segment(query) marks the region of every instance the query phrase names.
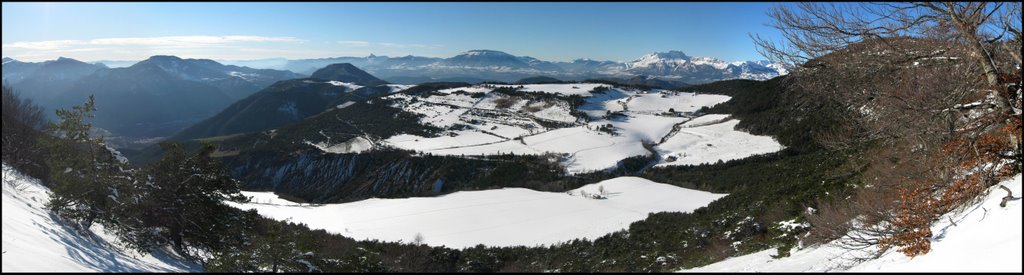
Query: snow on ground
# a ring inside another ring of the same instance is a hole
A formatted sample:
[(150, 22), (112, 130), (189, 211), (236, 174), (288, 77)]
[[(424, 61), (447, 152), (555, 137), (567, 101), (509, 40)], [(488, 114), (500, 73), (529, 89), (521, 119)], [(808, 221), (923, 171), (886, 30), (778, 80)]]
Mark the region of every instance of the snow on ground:
[(571, 108), (565, 101), (540, 101), (527, 104), (524, 108), (524, 111), (528, 112), (534, 117), (549, 120), (568, 123), (576, 122), (577, 118), (570, 113)]
[(478, 131), (484, 132), (496, 135), (506, 139), (512, 139), (517, 137), (524, 136), (534, 133), (534, 129), (525, 129), (521, 127), (505, 124), (509, 121), (495, 121), (491, 120), (477, 125), (472, 123), (470, 126)]
[(710, 114), (699, 117), (695, 118), (683, 124), (682, 127), (688, 128), (697, 127), (715, 124), (721, 123), (730, 119), (731, 115), (721, 114)]
[(468, 111), (468, 109), (449, 106), (448, 105), (432, 104), (420, 100), (419, 102), (411, 103), (405, 106), (404, 110), (410, 112), (423, 115), (424, 117), (420, 119), (420, 124), (433, 125), (437, 127), (449, 127), (454, 125), (460, 121), (459, 117)]
[(364, 87), (362, 86), (357, 84), (345, 82), (337, 81), (332, 80), (325, 83), (331, 84), (337, 86), (345, 87), (348, 91), (353, 91), (357, 89)]
[[(518, 97), (512, 97), (498, 93), (488, 93), (471, 107), (489, 110), (497, 110), (511, 112), (518, 110), (526, 106), (529, 102)], [(499, 107), (498, 102), (501, 100), (508, 100), (513, 102), (506, 107)]]
[[(649, 213), (669, 211), (690, 212), (726, 195), (687, 189), (634, 177), (620, 177), (581, 187), (566, 193), (541, 192), (522, 188), (510, 188), (481, 191), (464, 191), (433, 198), (371, 199), (350, 203), (309, 206), (254, 204), (230, 204), (243, 209), (256, 209), (260, 214), (274, 219), (305, 223), (312, 228), (323, 229), (360, 240), (373, 239), (410, 242), (418, 234), (422, 235), (424, 244), (457, 248), (471, 247), (480, 244), (491, 246), (548, 245), (580, 238), (592, 239), (616, 231), (628, 228), (631, 223), (646, 218)], [(580, 193), (597, 194), (602, 186), (607, 193), (607, 199), (584, 198)], [(243, 192), (247, 195), (270, 196), (265, 193)]]
[(628, 104), (628, 110), (636, 112), (651, 112), (656, 113), (667, 112), (670, 108), (677, 112), (694, 112), (705, 106), (710, 107), (728, 101), (731, 97), (723, 95), (686, 93), (682, 92), (678, 93), (673, 93), (666, 91), (662, 93), (642, 94), (638, 94), (631, 99)]
[(602, 92), (593, 94), (585, 99), (586, 103), (578, 108), (592, 118), (602, 117), (608, 112), (617, 112), (624, 111), (630, 97), (636, 93), (635, 91), (628, 91), (616, 88), (612, 88)]
[(430, 138), (404, 134), (392, 137), (384, 141), (396, 147), (412, 149), (437, 155), (497, 155), (510, 153), (520, 155), (539, 155), (547, 153), (568, 154), (571, 159), (566, 165), (569, 173), (581, 173), (614, 167), (619, 160), (633, 156), (647, 154), (640, 140), (627, 136), (614, 136), (594, 130), (588, 129), (584, 126), (574, 127), (556, 129), (534, 135), (525, 136), (522, 140), (503, 140), (497, 137), (485, 134), (475, 134), (471, 131), (458, 131), (456, 137), (444, 136)]
[(468, 93), (487, 93), (493, 90), (495, 88), (488, 87), (481, 85), (474, 86), (453, 88), (438, 90), (437, 92), (447, 94), (453, 93), (457, 91), (462, 91)]
[(671, 116), (664, 116), (637, 114), (621, 120), (594, 120), (591, 125), (611, 124), (616, 128), (619, 135), (632, 140), (642, 141), (643, 140), (654, 142), (659, 142), (661, 138), (668, 134), (672, 131), (674, 125), (688, 121), (687, 118)]
[[(734, 119), (718, 123), (699, 126), (689, 127), (685, 124), (676, 134), (667, 139), (665, 143), (658, 145), (657, 149), (662, 157), (662, 161), (655, 166), (698, 165), (704, 163), (714, 163), (720, 160), (725, 161), (748, 157), (752, 155), (770, 153), (782, 150), (783, 146), (769, 136), (756, 136), (748, 133), (734, 130), (739, 121)], [(711, 119), (700, 119), (706, 122), (715, 122)], [(668, 161), (673, 157), (675, 161)]]
[(49, 190), (34, 179), (21, 174), (3, 163), (2, 232), (2, 272), (176, 272), (201, 271), (201, 266), (187, 262), (162, 251), (142, 256), (130, 251), (123, 251), (115, 243), (115, 238), (103, 232), (102, 226), (96, 225), (90, 230), (96, 235), (90, 236), (82, 235), (64, 223), (55, 219), (44, 205), (49, 199)]
[(465, 130), (453, 132), (456, 136), (451, 136), (447, 135), (438, 137), (430, 138), (407, 134), (402, 134), (393, 136), (385, 141), (392, 145), (401, 148), (416, 148), (417, 150), (434, 152), (432, 151), (438, 150), (491, 143), (504, 141), (505, 139), (477, 131), (468, 131)]
[[(425, 116), (419, 122), (444, 128), (458, 126), (434, 138), (403, 134), (386, 138), (383, 143), (389, 146), (431, 154), (444, 155), (561, 154), (567, 172), (575, 174), (614, 168), (621, 159), (650, 153), (643, 144), (659, 144), (656, 148), (661, 166), (674, 165), (689, 165), (735, 159), (781, 150), (782, 146), (769, 137), (756, 136), (735, 130), (736, 120), (729, 121), (728, 115), (710, 115), (693, 118), (694, 111), (730, 100), (729, 96), (677, 92), (664, 90), (644, 91), (610, 87), (602, 92), (590, 93), (596, 87), (609, 87), (603, 84), (534, 84), (530, 85), (481, 85), (443, 90), (423, 96), (395, 94), (388, 97), (396, 100), (393, 106)], [(513, 87), (519, 90), (585, 96), (585, 103), (578, 109), (590, 117), (589, 123), (574, 116), (568, 102), (557, 99), (532, 100), (490, 92), (495, 87)], [(545, 128), (539, 121), (567, 123), (563, 128)], [(614, 134), (599, 130), (606, 125), (612, 125)], [(459, 90), (470, 91), (474, 94), (453, 93)]]
[(386, 84), (386, 86), (390, 88), (390, 92), (388, 93), (394, 93), (416, 86), (416, 85), (396, 84)]
[[(468, 108), (472, 107), (476, 104), (479, 99), (466, 94), (447, 94), (445, 95), (434, 95), (427, 97), (418, 97), (418, 100), (429, 103), (438, 104), (449, 105), (453, 105), (459, 107)], [(403, 94), (400, 94), (391, 96), (393, 98), (398, 98), (400, 97), (408, 99), (414, 97), (409, 95)]]
[(1007, 193), (997, 187), (990, 188), (989, 193), (982, 201), (959, 212), (945, 215), (932, 225), (933, 234), (930, 253), (912, 259), (892, 249), (879, 258), (860, 263), (853, 263), (849, 254), (833, 244), (828, 244), (794, 251), (790, 257), (774, 259), (769, 256), (776, 254), (774, 249), (728, 259), (707, 266), (681, 271), (712, 272), (727, 272), (746, 271), (767, 272), (800, 271), (820, 272), (825, 271), (918, 272), (1022, 272), (1022, 253), (1024, 249), (1022, 233), (1022, 179), (1020, 173), (1013, 178), (999, 183), (1011, 189), (1015, 197), (1004, 207), (999, 206), (1001, 200)]
[(306, 144), (313, 146), (324, 152), (337, 154), (352, 153), (358, 153), (371, 150), (374, 146), (372, 141), (364, 137), (355, 137), (345, 142), (335, 144), (331, 144), (327, 142), (316, 142), (316, 143), (305, 141)]
[(335, 107), (338, 109), (342, 109), (350, 106), (356, 103), (353, 101), (347, 101), (344, 103), (340, 104)]
[(533, 92), (552, 93), (564, 95), (573, 95), (590, 96), (593, 89), (601, 86), (608, 87), (611, 85), (594, 83), (581, 83), (577, 84), (538, 84), (516, 85), (493, 85), (496, 87), (519, 88), (517, 87), (523, 86), (518, 90), (525, 92)]
[(271, 192), (259, 192), (241, 191), (245, 196), (249, 197), (250, 201), (249, 204), (266, 204), (270, 205), (293, 206), (299, 206), (304, 204), (298, 203), (283, 199)]

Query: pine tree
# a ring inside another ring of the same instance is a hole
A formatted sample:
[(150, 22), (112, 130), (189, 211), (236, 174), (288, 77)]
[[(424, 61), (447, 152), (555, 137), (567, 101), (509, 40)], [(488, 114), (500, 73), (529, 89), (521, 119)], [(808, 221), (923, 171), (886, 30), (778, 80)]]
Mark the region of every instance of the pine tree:
[(61, 122), (49, 122), (47, 129), (48, 133), (56, 137), (51, 139), (41, 138), (38, 142), (52, 154), (47, 163), (50, 168), (50, 176), (52, 187), (52, 196), (47, 206), (58, 215), (73, 222), (80, 229), (88, 229), (96, 219), (102, 217), (116, 198), (111, 187), (105, 182), (116, 177), (108, 172), (115, 168), (101, 162), (100, 158), (103, 141), (102, 137), (90, 138), (91, 124), (86, 121), (92, 117), (95, 110), (94, 99), (91, 95), (82, 106), (73, 106), (71, 110), (61, 109), (55, 111)]
[(202, 148), (194, 155), (187, 155), (182, 146), (176, 143), (162, 143), (161, 146), (166, 152), (162, 159), (145, 167), (143, 170), (149, 181), (142, 187), (142, 195), (138, 208), (139, 219), (143, 226), (150, 229), (151, 236), (139, 240), (145, 242), (156, 242), (150, 245), (170, 245), (184, 256), (195, 258), (203, 251), (217, 251), (244, 241), (244, 237), (236, 234), (250, 222), (237, 216), (237, 211), (223, 202), (228, 201), (244, 202), (246, 198), (240, 194), (240, 184), (231, 178), (226, 168), (217, 160), (209, 156), (215, 149), (211, 144), (203, 144)]

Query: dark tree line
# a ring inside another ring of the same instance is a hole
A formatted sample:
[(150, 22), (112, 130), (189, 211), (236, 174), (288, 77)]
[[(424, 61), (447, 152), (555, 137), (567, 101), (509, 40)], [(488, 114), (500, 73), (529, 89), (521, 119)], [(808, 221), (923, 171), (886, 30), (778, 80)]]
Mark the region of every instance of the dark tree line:
[(45, 169), (45, 152), (37, 142), (46, 124), (43, 108), (26, 98), (21, 97), (12, 86), (4, 83), (2, 87), (2, 136), (0, 140), (2, 144), (2, 158), (3, 162), (33, 177), (43, 179), (48, 172)]

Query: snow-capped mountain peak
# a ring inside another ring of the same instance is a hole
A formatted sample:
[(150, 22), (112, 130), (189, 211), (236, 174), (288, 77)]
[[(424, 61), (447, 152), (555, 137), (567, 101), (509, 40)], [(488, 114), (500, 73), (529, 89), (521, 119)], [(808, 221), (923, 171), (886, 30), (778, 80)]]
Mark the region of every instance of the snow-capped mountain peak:
[(698, 65), (709, 65), (717, 69), (722, 70), (727, 68), (730, 64), (724, 61), (711, 57), (695, 57), (690, 60), (693, 64)]
[(501, 51), (491, 50), (471, 50), (461, 54), (461, 55), (474, 56), (512, 56), (509, 54)]
[(496, 50), (473, 49), (448, 58), (411, 56), (397, 57), (389, 57), (377, 55), (358, 57), (344, 57), (325, 59), (291, 60), (286, 69), (309, 74), (322, 67), (336, 63), (350, 63), (372, 74), (385, 78), (472, 78), (505, 81), (514, 81), (525, 77), (541, 75), (567, 79), (596, 78), (629, 78), (641, 75), (694, 84), (730, 79), (743, 78), (762, 80), (771, 78), (786, 73), (774, 70), (782, 66), (769, 66), (765, 63), (741, 61), (735, 62), (726, 61), (711, 57), (696, 57), (677, 50), (656, 52), (644, 55), (637, 59), (624, 62), (579, 58), (570, 62), (545, 60)]
[(444, 65), (449, 67), (472, 68), (507, 68), (526, 69), (530, 67), (527, 61), (515, 56), (504, 52), (492, 50), (471, 50), (461, 54), (444, 60)]
[(744, 61), (728, 62), (712, 57), (696, 57), (687, 55), (680, 51), (669, 51), (667, 52), (657, 52), (645, 55), (638, 59), (627, 63), (627, 72), (636, 75), (645, 75), (668, 78), (678, 78), (693, 83), (698, 83), (737, 78), (762, 80), (788, 73), (783, 66), (765, 61)]
[(635, 60), (630, 63), (630, 68), (637, 67), (644, 67), (651, 66), (655, 64), (684, 64), (690, 61), (691, 57), (680, 51), (670, 51), (668, 52), (657, 52), (645, 55), (639, 59)]
[(664, 52), (657, 52), (646, 55), (645, 57), (652, 57), (662, 59), (691, 59), (692, 57), (685, 54), (684, 52), (675, 50), (670, 50), (672, 51)]

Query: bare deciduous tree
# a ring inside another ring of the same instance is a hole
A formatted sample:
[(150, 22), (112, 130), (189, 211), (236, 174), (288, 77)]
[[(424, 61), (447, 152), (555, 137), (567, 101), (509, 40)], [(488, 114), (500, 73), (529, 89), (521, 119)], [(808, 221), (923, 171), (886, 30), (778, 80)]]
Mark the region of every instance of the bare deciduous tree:
[(797, 65), (791, 74), (793, 88), (802, 92), (822, 95), (846, 108), (838, 111), (843, 123), (829, 132), (817, 134), (816, 141), (832, 149), (850, 148), (856, 145), (873, 144), (858, 160), (868, 167), (861, 173), (864, 183), (849, 200), (818, 205), (824, 210), (807, 218), (822, 241), (845, 235), (841, 245), (853, 249), (898, 247), (907, 255), (919, 255), (929, 251), (928, 232), (930, 220), (972, 200), (991, 182), (997, 171), (987, 168), (968, 176), (962, 172), (994, 160), (992, 154), (1010, 146), (1019, 153), (1019, 95), (1005, 92), (1008, 85), (1020, 85), (1020, 4), (991, 2), (951, 3), (914, 2), (910, 3), (797, 3), (777, 6), (768, 13), (775, 20), (771, 25), (782, 32), (782, 42), (770, 41), (759, 36), (753, 37), (761, 53), (774, 61)]
[(416, 233), (413, 239), (413, 244), (419, 245), (424, 243), (424, 237), (420, 232)]
[[(976, 71), (982, 75), (989, 86), (999, 86), (999, 68), (1014, 68), (1005, 64), (1001, 65), (994, 52), (1000, 50), (1017, 56), (1016, 65), (1020, 65), (1020, 3), (988, 2), (913, 2), (906, 3), (796, 3), (794, 8), (779, 5), (770, 10), (769, 14), (775, 21), (770, 25), (782, 32), (783, 42), (774, 42), (754, 34), (755, 43), (759, 46), (759, 52), (773, 61), (789, 63), (805, 68), (821, 66), (830, 60), (819, 58), (845, 48), (849, 45), (874, 40), (885, 43), (894, 38), (924, 38), (948, 42), (930, 51), (905, 52), (913, 59), (930, 58), (943, 53), (951, 46), (963, 48), (960, 57), (971, 59), (978, 65)], [(1007, 111), (1010, 100), (992, 88), (989, 93), (997, 99), (993, 102), (1000, 111)], [(1007, 33), (1012, 36), (1007, 43), (998, 43)], [(890, 47), (889, 51), (900, 51)]]

